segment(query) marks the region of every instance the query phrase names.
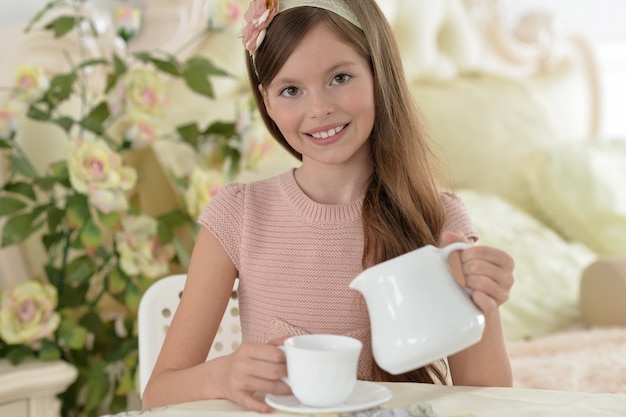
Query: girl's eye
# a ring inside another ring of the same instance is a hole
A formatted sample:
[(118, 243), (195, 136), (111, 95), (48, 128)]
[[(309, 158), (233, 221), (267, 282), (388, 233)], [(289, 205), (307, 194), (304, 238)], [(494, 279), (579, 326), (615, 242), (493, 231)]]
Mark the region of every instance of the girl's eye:
[(345, 83), (351, 78), (350, 75), (346, 74), (338, 74), (333, 77), (333, 84), (343, 84)]
[(296, 87), (291, 86), (293, 87), (288, 87), (282, 90), (281, 93), (282, 96), (289, 97), (296, 96), (300, 90)]

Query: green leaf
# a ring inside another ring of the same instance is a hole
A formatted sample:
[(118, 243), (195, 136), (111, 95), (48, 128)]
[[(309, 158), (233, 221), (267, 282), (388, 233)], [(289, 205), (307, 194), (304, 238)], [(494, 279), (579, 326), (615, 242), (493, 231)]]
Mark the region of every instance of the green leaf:
[(50, 112), (49, 111), (45, 111), (38, 108), (33, 105), (31, 105), (28, 109), (27, 116), (32, 119), (35, 120), (42, 121), (46, 121), (50, 120), (51, 116)]
[(183, 241), (179, 238), (175, 236), (172, 240), (172, 244), (173, 244), (178, 261), (183, 267), (187, 268), (190, 262), (191, 254), (189, 250)]
[(104, 134), (104, 129), (103, 125), (106, 120), (110, 115), (110, 111), (106, 102), (102, 102), (95, 107), (94, 107), (86, 117), (80, 121), (80, 125), (86, 129), (96, 134), (100, 135)]
[(152, 57), (150, 53), (145, 51), (141, 51), (141, 52), (134, 53), (134, 56), (139, 60), (144, 63), (149, 62), (152, 58)]
[(189, 59), (186, 63), (186, 68), (195, 70), (200, 72), (208, 76), (228, 76), (227, 72), (217, 67), (209, 60), (205, 58), (196, 56)]
[(119, 27), (117, 32), (117, 36), (122, 39), (125, 43), (127, 43), (137, 34), (137, 30), (130, 30), (126, 28), (122, 27)]
[(73, 119), (69, 117), (60, 117), (58, 118), (53, 120), (53, 122), (63, 129), (66, 133), (70, 133), (69, 132), (72, 127), (74, 123)]
[(28, 178), (33, 178), (37, 176), (37, 173), (33, 169), (30, 163), (24, 158), (12, 154), (9, 158), (10, 169), (15, 173), (18, 173)]
[(123, 60), (116, 54), (114, 54), (113, 59), (114, 69), (114, 73), (116, 77), (118, 77), (125, 73), (127, 71), (127, 67)]
[(77, 69), (81, 69), (86, 68), (91, 66), (102, 65), (107, 65), (109, 62), (105, 59), (99, 59), (98, 58), (94, 59), (86, 60), (80, 63), (77, 67)]
[(57, 207), (51, 206), (48, 210), (48, 218), (47, 216), (48, 224), (48, 229), (51, 231), (55, 231), (59, 225), (62, 221), (65, 215), (65, 211)]
[(83, 327), (73, 323), (71, 319), (63, 319), (60, 326), (58, 330), (59, 338), (61, 338), (70, 349), (79, 350), (84, 348), (87, 340), (87, 330)]
[(66, 161), (64, 159), (63, 161), (59, 161), (50, 165), (50, 169), (53, 175), (60, 179), (69, 179), (69, 172)]
[(34, 207), (32, 211), (33, 218), (35, 218), (39, 217), (41, 213), (47, 212), (47, 211), (50, 206), (51, 205), (47, 203), (45, 204), (39, 205)]
[(205, 135), (214, 134), (221, 135), (227, 138), (232, 137), (236, 135), (236, 127), (235, 123), (230, 122), (226, 122), (216, 121), (207, 127), (203, 133)]
[(149, 62), (153, 64), (156, 68), (166, 73), (176, 76), (181, 76), (180, 68), (181, 64), (172, 56), (167, 59), (160, 58), (154, 56), (148, 52), (140, 52), (133, 54), (136, 58), (145, 63)]
[(59, 178), (53, 177), (42, 177), (34, 179), (34, 184), (38, 185), (40, 187), (45, 190), (50, 190), (56, 184), (60, 182)]
[(175, 209), (158, 217), (157, 219), (159, 228), (165, 228), (171, 230), (173, 230), (180, 226), (188, 224), (190, 219), (188, 215), (179, 209)]
[(195, 69), (186, 68), (183, 72), (183, 78), (188, 87), (193, 91), (197, 93), (205, 96), (210, 98), (214, 98), (214, 94), (212, 85), (204, 73)]
[(27, 204), (20, 200), (9, 197), (4, 197), (0, 196), (0, 217), (12, 214), (23, 209), (23, 208), (27, 207)]
[(239, 166), (240, 168), (242, 155), (239, 149), (238, 149), (230, 147), (228, 149), (230, 150), (229, 154), (229, 158), (230, 158), (232, 162), (230, 165), (229, 176), (234, 177), (238, 174), (237, 170)]
[[(60, 289), (61, 280), (60, 279), (61, 273), (59, 269), (50, 264), (48, 264), (44, 266), (45, 273), (47, 278), (50, 283), (59, 289)], [(49, 262), (51, 261), (50, 259)]]
[(127, 368), (122, 376), (118, 386), (116, 392), (115, 391), (116, 396), (126, 396), (134, 391), (134, 375)]
[(61, 352), (58, 346), (48, 340), (44, 339), (38, 354), (38, 358), (42, 360), (55, 360), (61, 358)]
[(126, 289), (127, 284), (129, 280), (127, 276), (118, 268), (116, 268), (107, 276), (108, 284), (108, 288), (111, 293), (115, 295), (120, 294)]
[(50, 10), (56, 7), (65, 0), (54, 0), (49, 2), (44, 6), (44, 8), (37, 12), (37, 13), (28, 23), (27, 27), (25, 28), (25, 32), (29, 32), (36, 23)]
[(88, 281), (94, 272), (95, 266), (91, 260), (87, 255), (83, 255), (78, 257), (74, 259), (68, 264), (67, 269), (67, 277), (68, 281), (76, 283), (82, 283)]
[(58, 304), (60, 308), (72, 308), (79, 311), (85, 308), (85, 301), (89, 287), (88, 283), (79, 284), (78, 286), (68, 285), (67, 286), (63, 280), (59, 281), (61, 277), (54, 280), (58, 288), (60, 287)]
[(13, 364), (16, 365), (20, 363), (25, 359), (29, 357), (34, 355), (34, 351), (30, 347), (23, 345), (13, 345), (8, 347), (5, 357), (7, 359)]
[(137, 310), (141, 299), (142, 293), (138, 287), (129, 282), (126, 288), (125, 295), (125, 305), (129, 308), (133, 310)]
[(76, 23), (75, 17), (71, 16), (60, 16), (45, 26), (45, 29), (50, 30), (54, 32), (55, 37), (60, 37), (64, 35), (73, 29)]
[(188, 87), (193, 91), (210, 98), (214, 98), (213, 88), (209, 78), (211, 76), (227, 76), (226, 72), (214, 66), (210, 60), (200, 57), (194, 57), (186, 61), (182, 76)]
[(9, 140), (4, 139), (0, 139), (0, 149), (12, 149), (12, 146)]
[[(115, 395), (112, 400), (110, 407), (111, 411), (114, 415), (122, 413), (128, 410), (128, 401), (129, 395)], [(134, 379), (133, 381), (133, 390), (134, 388)], [(134, 391), (130, 390), (129, 394)]]
[(17, 182), (13, 183), (6, 184), (4, 188), (7, 192), (21, 195), (35, 201), (36, 197), (33, 187), (29, 183), (23, 182)]
[(175, 76), (179, 76), (180, 72), (177, 61), (171, 60), (163, 60), (154, 58), (150, 61), (155, 65), (155, 67), (164, 72)]
[(104, 213), (98, 210), (98, 217), (101, 223), (105, 228), (110, 229), (114, 229), (118, 227), (120, 223), (121, 216), (119, 212)]
[(97, 247), (102, 243), (103, 239), (102, 233), (98, 227), (92, 219), (89, 219), (83, 228), (80, 234), (80, 239), (82, 244), (86, 247)]
[(107, 80), (105, 89), (105, 93), (109, 93), (112, 88), (116, 85), (118, 78), (115, 74), (109, 73), (107, 76)]
[(87, 413), (98, 410), (110, 389), (110, 384), (108, 374), (105, 369), (106, 363), (104, 360), (97, 360), (90, 364), (86, 380), (86, 392), (85, 394), (87, 401), (85, 405)]
[(198, 137), (200, 133), (199, 127), (197, 123), (191, 123), (186, 125), (180, 126), (177, 129), (178, 134), (180, 135), (183, 140), (193, 146), (197, 145), (198, 141)]
[(35, 224), (33, 224), (37, 217), (38, 213), (34, 212), (28, 212), (30, 213), (21, 214), (13, 217), (8, 220), (5, 225), (2, 234), (2, 246), (20, 243), (29, 237), (43, 226), (42, 222)]
[(158, 226), (157, 233), (158, 241), (161, 242), (167, 242), (171, 241), (174, 235), (174, 231), (167, 225), (159, 221)]
[(59, 233), (52, 233), (46, 234), (42, 237), (42, 241), (46, 250), (46, 251), (51, 252), (50, 251), (54, 246), (59, 244), (63, 242), (65, 235), (61, 232), (57, 232)]
[(67, 208), (66, 217), (70, 226), (75, 228), (79, 228), (83, 227), (86, 222), (91, 218), (88, 204), (87, 199), (84, 195), (80, 194), (75, 194), (68, 198), (67, 203)]
[(76, 73), (70, 73), (68, 74), (63, 74), (53, 77), (50, 82), (50, 86), (46, 94), (47, 101), (49, 102), (52, 107), (56, 107), (60, 103), (69, 98), (72, 92), (74, 83), (77, 79)]
[(100, 337), (106, 337), (103, 331), (105, 327), (101, 319), (97, 314), (92, 311), (86, 314), (80, 320), (80, 324), (90, 332)]

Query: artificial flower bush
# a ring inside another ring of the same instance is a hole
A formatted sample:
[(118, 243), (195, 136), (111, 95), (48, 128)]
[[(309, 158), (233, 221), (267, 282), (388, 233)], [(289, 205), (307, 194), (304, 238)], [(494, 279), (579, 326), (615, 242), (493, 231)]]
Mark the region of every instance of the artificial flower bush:
[[(16, 67), (13, 85), (7, 86), (4, 101), (0, 96), (0, 151), (8, 166), (7, 179), (0, 190), (0, 220), (4, 221), (1, 240), (3, 246), (39, 241), (47, 256), (37, 276), (3, 291), (0, 298), (0, 356), (16, 364), (33, 357), (39, 360), (64, 359), (78, 368), (79, 378), (63, 395), (62, 413), (67, 416), (93, 416), (126, 410), (128, 396), (136, 391), (137, 353), (136, 313), (142, 293), (158, 278), (186, 269), (200, 211), (227, 181), (232, 180), (242, 170), (254, 170), (273, 146), (257, 115), (251, 97), (244, 96), (237, 102), (233, 120), (216, 120), (203, 127), (200, 120), (190, 120), (168, 130), (161, 121), (177, 103), (171, 102), (168, 86), (176, 80), (195, 93), (214, 101), (213, 78), (230, 76), (208, 58), (196, 55), (185, 58), (157, 51), (130, 52), (129, 46), (140, 29), (141, 10), (127, 5), (114, 9), (115, 35), (103, 49), (112, 53), (96, 57), (84, 56), (66, 72), (50, 73), (28, 63)], [(103, 40), (97, 24), (90, 19), (88, 0), (53, 0), (28, 24), (28, 30), (50, 31), (58, 38), (78, 35), (79, 44)], [(63, 131), (66, 139), (61, 158), (42, 168), (34, 165), (18, 140), (21, 123), (30, 120), (49, 123)], [(241, 14), (238, 0), (206, 0), (211, 12), (207, 27), (196, 39), (201, 40), (218, 31), (233, 30), (236, 37)], [(146, 154), (159, 161), (156, 145), (166, 142), (186, 151), (169, 156), (170, 164), (158, 171), (165, 174), (166, 182), (150, 183), (159, 177), (142, 178), (140, 161)], [(172, 203), (156, 210), (141, 197), (143, 192), (155, 188), (173, 190)], [(78, 110), (64, 104), (72, 101), (80, 103)], [(91, 82), (98, 73), (104, 83)]]

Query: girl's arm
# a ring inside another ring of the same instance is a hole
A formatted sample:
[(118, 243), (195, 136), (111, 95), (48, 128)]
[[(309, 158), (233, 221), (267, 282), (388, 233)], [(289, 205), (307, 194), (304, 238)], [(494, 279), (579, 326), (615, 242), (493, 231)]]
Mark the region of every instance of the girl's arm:
[(142, 398), (143, 407), (148, 408), (170, 404), (206, 399), (227, 398), (255, 411), (268, 412), (270, 408), (254, 396), (255, 392), (286, 394), (290, 391), (279, 377), (286, 375), (283, 353), (275, 345), (255, 343), (242, 344), (235, 353), (206, 362), (207, 356), (219, 326), (237, 275), (237, 270), (219, 241), (207, 229), (202, 228), (194, 247), (183, 295)]
[[(478, 386), (512, 386), (512, 374), (510, 362), (506, 347), (499, 308), (509, 297), (509, 293), (514, 281), (514, 263), (512, 258), (504, 252), (494, 248), (483, 246), (476, 246), (459, 253), (451, 263), (455, 276), (467, 287), (473, 290), (472, 297), (473, 301), (483, 312), (485, 316), (485, 328), (482, 339), (477, 343), (448, 358), (452, 380), (455, 385)], [(442, 237), (444, 244), (460, 240), (467, 240), (462, 235), (446, 232)]]
[(453, 385), (476, 386), (497, 386), (508, 387), (512, 386), (512, 371), (504, 340), (499, 309), (485, 314), (486, 324), (482, 339), (477, 343), (448, 358)]

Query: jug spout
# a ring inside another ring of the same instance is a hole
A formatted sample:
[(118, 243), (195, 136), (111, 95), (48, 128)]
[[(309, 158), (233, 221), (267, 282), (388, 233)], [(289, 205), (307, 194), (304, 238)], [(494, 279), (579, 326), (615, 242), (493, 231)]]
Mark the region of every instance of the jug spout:
[(361, 274), (359, 274), (350, 282), (349, 287), (350, 288), (356, 290), (362, 294), (364, 294), (364, 282), (366, 278), (366, 277)]

